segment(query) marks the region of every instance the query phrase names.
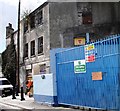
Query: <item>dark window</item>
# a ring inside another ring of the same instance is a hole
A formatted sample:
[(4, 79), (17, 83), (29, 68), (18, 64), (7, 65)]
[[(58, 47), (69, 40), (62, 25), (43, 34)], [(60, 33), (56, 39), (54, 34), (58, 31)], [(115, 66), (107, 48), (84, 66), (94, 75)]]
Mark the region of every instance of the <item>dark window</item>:
[(28, 20), (24, 21), (24, 34), (28, 29), (28, 21), (26, 21)]
[(37, 20), (37, 24), (42, 24), (43, 22), (43, 11), (42, 10), (38, 12), (36, 16)]
[(92, 24), (92, 13), (90, 12), (83, 12), (82, 15), (82, 23), (85, 24)]
[(39, 37), (41, 38), (38, 38), (38, 54), (43, 53), (43, 37)]
[(91, 3), (85, 2), (81, 2), (83, 3), (78, 2), (77, 4), (78, 18), (79, 25), (86, 24), (92, 24), (92, 7)]
[(24, 49), (24, 57), (28, 57), (28, 43), (26, 43)]
[(31, 29), (35, 27), (35, 15), (33, 14), (31, 15), (30, 16), (30, 27)]
[(34, 40), (32, 41), (31, 42), (31, 56), (35, 55), (35, 40)]
[(46, 74), (46, 64), (42, 64), (41, 66), (40, 64), (40, 74)]
[[(32, 69), (31, 68), (26, 70), (26, 76), (30, 77), (32, 73)], [(32, 65), (32, 64), (31, 64)], [(31, 67), (32, 67), (32, 66)]]

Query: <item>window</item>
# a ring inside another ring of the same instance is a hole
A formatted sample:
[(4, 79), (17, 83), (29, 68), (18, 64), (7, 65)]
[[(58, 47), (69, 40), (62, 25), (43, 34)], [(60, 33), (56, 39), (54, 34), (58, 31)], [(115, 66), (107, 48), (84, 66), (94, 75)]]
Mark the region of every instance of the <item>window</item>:
[(83, 25), (84, 24), (92, 24), (92, 13), (90, 12), (83, 12), (82, 15), (83, 20), (82, 18)]
[(35, 40), (34, 40), (32, 41), (31, 42), (31, 56), (35, 55)]
[(86, 24), (92, 24), (92, 7), (91, 3), (84, 2), (83, 4), (83, 2), (81, 3), (78, 2), (77, 4), (78, 18), (79, 25)]
[(40, 64), (40, 74), (46, 74), (46, 64), (42, 64), (41, 66)]
[(43, 53), (43, 37), (39, 37), (41, 38), (38, 38), (38, 54)]
[(26, 69), (26, 77), (31, 77), (32, 73), (32, 68), (31, 70), (32, 65), (29, 69)]
[(28, 43), (26, 43), (24, 49), (24, 57), (28, 57)]
[(26, 19), (24, 22), (24, 34), (28, 29), (28, 21)]
[(42, 24), (43, 20), (43, 11), (42, 10), (38, 12), (36, 16), (37, 22), (37, 24)]
[(30, 27), (31, 29), (35, 27), (35, 15), (33, 14), (31, 15), (30, 16)]

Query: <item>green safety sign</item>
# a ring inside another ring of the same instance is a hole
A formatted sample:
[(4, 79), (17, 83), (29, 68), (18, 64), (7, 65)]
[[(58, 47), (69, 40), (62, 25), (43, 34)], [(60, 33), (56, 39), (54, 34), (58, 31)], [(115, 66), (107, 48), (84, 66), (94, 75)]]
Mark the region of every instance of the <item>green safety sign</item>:
[(86, 64), (85, 60), (78, 60), (74, 61), (74, 73), (86, 73)]

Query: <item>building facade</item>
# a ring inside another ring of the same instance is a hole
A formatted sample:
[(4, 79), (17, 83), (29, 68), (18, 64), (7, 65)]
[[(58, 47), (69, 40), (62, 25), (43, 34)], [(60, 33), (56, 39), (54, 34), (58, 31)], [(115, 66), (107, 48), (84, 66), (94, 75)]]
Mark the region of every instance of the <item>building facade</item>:
[[(52, 3), (46, 2), (43, 4), (31, 13), (30, 12), (29, 17), (30, 23), (29, 21), (27, 25), (26, 22), (24, 19), (21, 22), (21, 41), (21, 50), (20, 48), (21, 56), (20, 54), (21, 60), (21, 73), (23, 73), (27, 76), (23, 78), (28, 78), (32, 76), (32, 75), (41, 74), (47, 74), (51, 73), (50, 66), (50, 51), (51, 49), (63, 47), (63, 43), (62, 34), (63, 30), (68, 27), (72, 27), (78, 23), (76, 12), (76, 3)], [(25, 74), (24, 72), (25, 70)]]
[[(119, 15), (120, 7), (120, 3), (118, 2), (114, 3), (116, 2), (111, 3), (105, 2), (96, 2), (98, 3), (92, 2), (94, 3), (91, 2), (87, 3), (77, 3), (78, 14), (79, 24), (78, 26), (70, 27), (64, 30), (63, 35), (64, 43), (63, 41), (64, 47), (72, 47), (80, 45), (84, 45), (86, 42), (86, 33), (89, 33), (89, 41), (87, 42), (92, 42), (97, 40), (105, 38), (105, 37), (110, 35), (119, 34), (120, 32), (120, 13)], [(70, 41), (72, 42), (65, 42), (66, 40)]]

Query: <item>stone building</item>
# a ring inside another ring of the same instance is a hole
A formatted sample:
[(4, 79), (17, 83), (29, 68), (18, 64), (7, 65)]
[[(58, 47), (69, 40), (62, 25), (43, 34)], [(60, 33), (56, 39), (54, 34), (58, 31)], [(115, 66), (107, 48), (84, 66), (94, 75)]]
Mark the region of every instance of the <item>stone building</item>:
[(16, 47), (16, 51), (17, 49), (17, 31), (14, 31), (14, 30), (11, 23), (9, 23), (7, 27), (6, 25), (6, 49), (9, 44), (10, 46), (11, 38), (12, 36), (14, 39), (14, 43)]
[[(86, 39), (85, 34), (88, 33), (90, 34), (90, 38), (91, 40), (95, 40), (107, 35), (115, 34), (120, 32), (120, 16), (119, 12), (120, 8), (119, 9), (120, 5), (119, 3), (92, 3), (84, 2), (86, 3), (80, 2), (65, 2), (61, 3), (55, 2), (45, 2), (43, 4), (28, 15), (28, 20), (24, 19), (21, 20), (20, 29), (20, 67), (21, 67), (20, 71), (21, 84), (25, 82), (27, 78), (31, 78), (33, 74), (34, 75), (41, 74), (47, 74), (51, 73), (50, 66), (50, 50), (56, 48), (73, 47), (76, 45), (82, 45), (85, 44)], [(75, 44), (75, 40), (77, 37), (78, 44)], [(82, 44), (78, 42), (81, 41), (81, 37), (83, 41), (83, 43)]]
[(25, 74), (26, 73), (24, 78), (29, 77), (32, 75), (41, 74), (46, 73), (47, 74), (51, 73), (50, 66), (50, 50), (55, 48), (59, 48), (63, 46), (62, 32), (68, 27), (72, 27), (77, 25), (78, 23), (77, 15), (76, 11), (77, 11), (76, 7), (76, 3), (58, 3), (46, 2), (43, 4), (31, 13), (29, 15), (29, 21), (25, 21), (24, 18), (21, 22), (21, 41), (21, 52), (20, 56), (21, 58), (21, 71), (22, 75), (26, 70)]

